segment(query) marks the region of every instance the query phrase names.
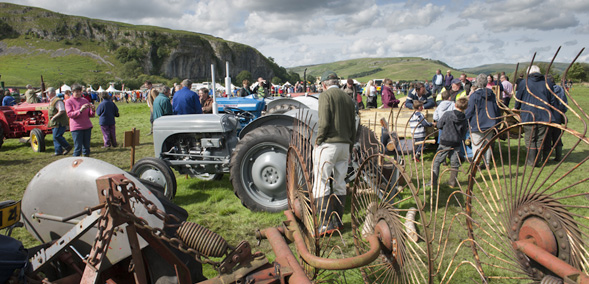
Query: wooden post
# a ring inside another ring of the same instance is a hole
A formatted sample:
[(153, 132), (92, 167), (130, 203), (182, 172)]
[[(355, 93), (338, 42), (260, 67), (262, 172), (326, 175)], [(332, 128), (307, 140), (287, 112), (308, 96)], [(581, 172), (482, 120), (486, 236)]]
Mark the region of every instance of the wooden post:
[(124, 147), (131, 147), (131, 164), (130, 166), (131, 170), (134, 165), (135, 159), (135, 146), (141, 144), (139, 143), (140, 131), (133, 127), (132, 131), (125, 131)]

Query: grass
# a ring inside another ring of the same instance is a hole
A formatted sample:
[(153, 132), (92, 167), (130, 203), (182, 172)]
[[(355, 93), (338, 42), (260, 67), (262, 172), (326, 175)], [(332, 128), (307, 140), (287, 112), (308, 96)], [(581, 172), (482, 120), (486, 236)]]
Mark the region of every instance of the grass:
[[(254, 234), (256, 230), (280, 225), (285, 218), (282, 213), (254, 213), (243, 207), (234, 193), (227, 174), (219, 181), (203, 181), (176, 174), (178, 189), (174, 202), (188, 211), (189, 220), (200, 224), (223, 236), (232, 245), (236, 245), (244, 239), (253, 244), (257, 243)], [(51, 156), (53, 149), (51, 137), (46, 137), (47, 149), (46, 153), (34, 153), (29, 146), (14, 139), (6, 140), (0, 151), (0, 180), (5, 181), (0, 189), (0, 200), (21, 199), (28, 183), (39, 170), (59, 158)], [(145, 104), (135, 103), (117, 103), (121, 114), (117, 121), (117, 140), (123, 142), (123, 132), (136, 128), (142, 132), (141, 145), (136, 148), (136, 159), (153, 156), (152, 136), (144, 136), (149, 130), (149, 109)], [(125, 170), (130, 169), (130, 148), (120, 148), (108, 150), (100, 148), (102, 140), (97, 118), (92, 118), (94, 126), (92, 133), (92, 157), (108, 162)], [(342, 247), (347, 255), (353, 254), (354, 246), (350, 223), (350, 200), (343, 219), (346, 227), (343, 232), (343, 239), (346, 245)], [(457, 221), (447, 237), (451, 248), (467, 237), (463, 221)], [(477, 279), (474, 269), (462, 265), (451, 282), (457, 283), (470, 282)], [(589, 109), (589, 88), (577, 87), (572, 92), (573, 97), (578, 100), (582, 107)], [(26, 230), (21, 228), (16, 230), (12, 236), (23, 242), (26, 248), (36, 245), (37, 241), (30, 236)], [(585, 179), (585, 171), (577, 170), (568, 175), (559, 187), (563, 187)], [(569, 161), (577, 162), (585, 158), (589, 149), (588, 145), (580, 145), (575, 150)], [(443, 185), (440, 193), (439, 218), (445, 209), (445, 202), (451, 191)], [(275, 257), (267, 241), (262, 241), (261, 246), (252, 248), (266, 254), (271, 262)], [(458, 261), (473, 259), (470, 247), (463, 247), (456, 256)], [(433, 148), (424, 153), (424, 169), (429, 169), (435, 152)], [(346, 276), (348, 283), (359, 283), (360, 277), (356, 270), (347, 272)], [(206, 277), (214, 277), (218, 273), (209, 265), (204, 265), (204, 272)], [(459, 182), (466, 188), (466, 174), (468, 163), (460, 169), (464, 172), (459, 175)], [(448, 215), (453, 216), (462, 212), (453, 202), (448, 208)], [(582, 121), (571, 118), (570, 128), (583, 130)], [(410, 198), (399, 205), (400, 208), (409, 208), (416, 203)], [(564, 166), (551, 176), (551, 180), (563, 175), (568, 167)], [(573, 143), (572, 135), (564, 139), (565, 149), (569, 149)], [(586, 191), (582, 185), (573, 186), (572, 191), (582, 193)], [(427, 207), (425, 218), (430, 218), (435, 209)], [(446, 260), (454, 255), (454, 251), (449, 249), (445, 252)], [(554, 165), (543, 171), (541, 177), (547, 176)], [(446, 182), (448, 174), (441, 177), (440, 183)], [(504, 275), (504, 271), (496, 269), (497, 274)], [(71, 142), (71, 134), (65, 134), (66, 138)], [(489, 204), (477, 204), (483, 206), (490, 210)], [(420, 166), (414, 170), (423, 171)], [(423, 241), (417, 245), (424, 246)], [(483, 201), (481, 191), (479, 196)], [(437, 275), (438, 281), (442, 277)]]
[[(297, 73), (302, 76), (305, 68), (309, 69), (306, 73), (315, 76), (321, 76), (324, 71), (329, 70), (336, 72), (340, 77), (345, 78), (351, 77), (362, 82), (366, 82), (371, 79), (380, 79), (389, 78), (393, 80), (430, 80), (437, 69), (445, 70), (450, 69), (455, 76), (463, 72), (447, 66), (444, 62), (416, 57), (399, 57), (397, 58), (367, 58), (355, 59), (309, 66), (302, 66), (290, 68), (287, 70)], [(370, 74), (364, 75), (367, 71), (373, 70)]]

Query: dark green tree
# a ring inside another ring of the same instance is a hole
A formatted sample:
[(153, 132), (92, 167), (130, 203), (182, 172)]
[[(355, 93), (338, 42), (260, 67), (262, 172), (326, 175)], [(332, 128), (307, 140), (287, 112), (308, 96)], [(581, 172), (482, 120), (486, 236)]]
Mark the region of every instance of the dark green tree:
[(584, 81), (587, 79), (587, 74), (585, 69), (581, 64), (577, 62), (572, 65), (567, 74), (568, 79), (574, 80), (579, 82)]
[(289, 82), (293, 84), (296, 82), (301, 80), (300, 75), (297, 73), (291, 71), (291, 72), (288, 73), (289, 77)]
[(250, 72), (246, 70), (244, 70), (240, 72), (235, 79), (235, 82), (238, 83), (233, 85), (241, 85), (241, 83), (242, 81), (247, 79), (248, 80), (251, 82), (252, 80), (252, 76)]
[(271, 81), (272, 83), (273, 84), (278, 85), (282, 84), (282, 79), (279, 79), (281, 78), (274, 76), (276, 77), (273, 77)]

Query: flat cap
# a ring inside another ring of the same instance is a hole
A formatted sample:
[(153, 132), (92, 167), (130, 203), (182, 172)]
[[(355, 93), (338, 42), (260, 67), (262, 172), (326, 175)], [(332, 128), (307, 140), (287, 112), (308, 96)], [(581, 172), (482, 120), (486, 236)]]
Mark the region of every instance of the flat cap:
[(334, 71), (328, 71), (330, 70), (326, 71), (325, 71), (321, 77), (321, 82), (334, 79), (339, 79), (337, 75)]

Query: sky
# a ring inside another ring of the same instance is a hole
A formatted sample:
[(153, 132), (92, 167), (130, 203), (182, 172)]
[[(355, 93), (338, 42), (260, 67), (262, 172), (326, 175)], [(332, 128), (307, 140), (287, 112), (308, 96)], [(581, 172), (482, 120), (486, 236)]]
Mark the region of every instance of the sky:
[[(558, 47), (562, 46), (556, 62), (571, 62), (583, 47), (589, 47), (589, 0), (511, 0), (477, 1), (449, 0), (431, 1), (411, 0), (405, 1), (389, 0), (110, 0), (2, 0), (18, 4), (38, 7), (65, 14), (143, 25), (152, 25), (207, 34), (252, 46), (268, 57), (274, 58), (277, 64), (286, 67), (326, 63), (350, 59), (370, 57), (397, 57), (414, 56), (439, 60), (455, 68), (463, 68), (495, 63), (529, 62), (536, 51), (536, 60), (550, 61)], [(589, 49), (579, 56), (579, 62), (589, 62)]]

